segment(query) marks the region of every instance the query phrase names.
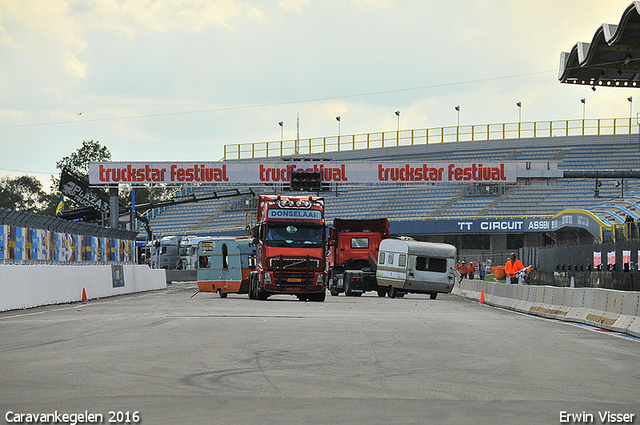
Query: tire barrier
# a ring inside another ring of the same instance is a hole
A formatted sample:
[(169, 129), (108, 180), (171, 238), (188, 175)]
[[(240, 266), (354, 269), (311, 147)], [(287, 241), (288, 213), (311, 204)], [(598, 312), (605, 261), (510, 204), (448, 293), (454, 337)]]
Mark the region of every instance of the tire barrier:
[(582, 323), (605, 329), (640, 337), (640, 292), (632, 292), (598, 288), (579, 288), (544, 286), (516, 285), (465, 279), (454, 287), (452, 293), (468, 299), (479, 301), (482, 293), (486, 304), (521, 312), (564, 321)]

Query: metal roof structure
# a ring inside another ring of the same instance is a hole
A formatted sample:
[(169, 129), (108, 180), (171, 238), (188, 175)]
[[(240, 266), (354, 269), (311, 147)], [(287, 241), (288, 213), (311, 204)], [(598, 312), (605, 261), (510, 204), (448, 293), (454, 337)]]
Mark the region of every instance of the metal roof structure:
[(574, 45), (570, 52), (562, 52), (560, 60), (559, 79), (562, 83), (591, 85), (594, 90), (598, 87), (640, 87), (640, 1), (634, 1), (625, 10), (618, 24), (602, 24), (595, 33), (590, 43), (580, 42)]

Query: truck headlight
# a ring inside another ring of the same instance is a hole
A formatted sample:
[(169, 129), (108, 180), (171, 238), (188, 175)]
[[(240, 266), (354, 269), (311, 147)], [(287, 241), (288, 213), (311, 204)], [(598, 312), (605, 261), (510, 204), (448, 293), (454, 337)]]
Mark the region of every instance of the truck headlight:
[(264, 277), (264, 283), (267, 284), (271, 284), (271, 277), (269, 272), (265, 272)]
[(316, 285), (323, 285), (324, 283), (324, 275), (323, 273), (319, 273), (316, 280)]

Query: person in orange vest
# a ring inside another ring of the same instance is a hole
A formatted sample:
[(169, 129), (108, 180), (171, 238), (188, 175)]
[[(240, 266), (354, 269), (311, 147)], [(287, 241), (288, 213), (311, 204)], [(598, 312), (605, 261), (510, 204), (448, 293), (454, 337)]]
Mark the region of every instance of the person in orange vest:
[(515, 275), (515, 273), (525, 268), (522, 262), (516, 258), (515, 253), (511, 253), (509, 258), (506, 263), (505, 268), (505, 273), (510, 279), (510, 284), (518, 284), (518, 279)]
[(460, 263), (459, 270), (460, 274), (462, 279), (467, 278), (467, 275), (469, 271), (468, 267), (465, 261), (463, 261)]
[(468, 270), (468, 275), (469, 279), (474, 279), (475, 275), (475, 271), (476, 269), (474, 261), (472, 261), (469, 263)]

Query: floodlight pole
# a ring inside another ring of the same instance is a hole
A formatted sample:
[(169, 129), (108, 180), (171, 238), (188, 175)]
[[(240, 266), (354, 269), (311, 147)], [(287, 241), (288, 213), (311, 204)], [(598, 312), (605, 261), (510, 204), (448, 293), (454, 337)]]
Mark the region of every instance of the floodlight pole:
[(633, 100), (632, 96), (630, 96), (626, 99), (629, 101), (630, 108), (629, 117), (629, 133), (628, 140), (630, 143), (630, 138), (632, 130), (632, 116)]
[(585, 133), (585, 126), (586, 108), (586, 98), (585, 98), (580, 99), (580, 100), (582, 104), (582, 134), (584, 137)]
[(518, 138), (522, 137), (521, 136), (521, 112), (522, 104), (519, 100), (516, 104), (516, 105), (518, 108)]
[(118, 183), (109, 187), (110, 205), (110, 227), (114, 229), (119, 229), (119, 210), (118, 187)]
[(295, 151), (296, 156), (299, 152), (300, 133), (299, 112), (297, 115), (297, 134), (295, 150)]
[(341, 118), (340, 116), (336, 116), (336, 118), (338, 125), (338, 136), (337, 143), (338, 151), (340, 151), (340, 146), (341, 128)]
[(395, 111), (395, 113), (397, 117), (397, 146), (399, 146), (399, 136), (400, 118), (400, 110)]

